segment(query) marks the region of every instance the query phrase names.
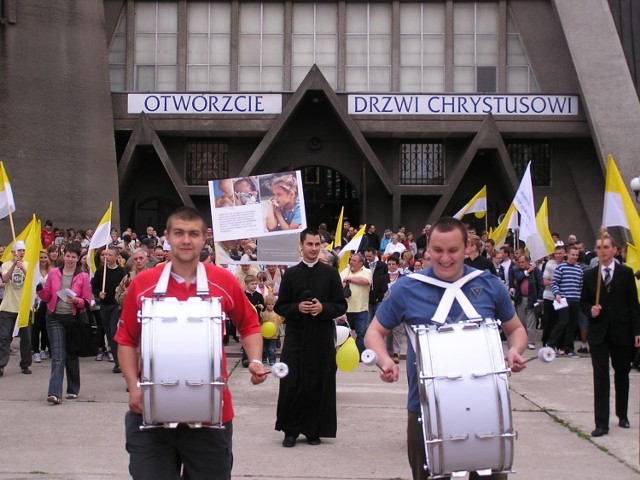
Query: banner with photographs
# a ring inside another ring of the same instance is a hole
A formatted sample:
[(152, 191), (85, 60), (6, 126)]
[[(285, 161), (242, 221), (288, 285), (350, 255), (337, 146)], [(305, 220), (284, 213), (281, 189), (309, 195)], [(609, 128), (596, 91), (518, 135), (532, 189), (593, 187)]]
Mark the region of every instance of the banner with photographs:
[(247, 263), (292, 265), (300, 262), (299, 245), (299, 232), (307, 227), (301, 176), (300, 170), (270, 174), (214, 180), (209, 181), (209, 190), (216, 255), (216, 263), (221, 264), (234, 264)]

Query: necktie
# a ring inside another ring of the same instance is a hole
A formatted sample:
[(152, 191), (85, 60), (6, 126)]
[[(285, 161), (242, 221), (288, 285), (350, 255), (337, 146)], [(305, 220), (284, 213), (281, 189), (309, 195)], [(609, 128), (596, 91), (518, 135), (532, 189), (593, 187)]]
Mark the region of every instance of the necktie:
[(612, 279), (611, 276), (611, 270), (609, 267), (605, 267), (607, 268), (604, 268), (605, 273), (604, 282), (607, 287), (610, 283)]

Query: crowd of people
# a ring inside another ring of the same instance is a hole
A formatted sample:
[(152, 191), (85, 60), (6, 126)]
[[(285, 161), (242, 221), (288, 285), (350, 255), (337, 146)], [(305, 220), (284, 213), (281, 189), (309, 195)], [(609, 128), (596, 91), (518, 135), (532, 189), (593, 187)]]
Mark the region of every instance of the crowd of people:
[[(382, 380), (395, 381), (402, 355), (407, 353), (408, 364), (416, 361), (403, 324), (409, 321), (420, 300), (408, 291), (401, 301), (390, 293), (412, 285), (406, 277), (418, 272), (451, 283), (471, 269), (486, 271), (490, 277), (481, 277), (495, 297), (489, 302), (488, 313), (502, 315), (503, 331), (511, 349), (507, 358), (513, 371), (524, 369), (520, 350), (549, 346), (568, 359), (590, 354), (594, 372), (596, 437), (609, 433), (609, 358), (615, 371), (616, 411), (620, 427), (628, 428), (627, 404), (630, 367), (640, 368), (634, 349), (640, 348), (640, 311), (634, 273), (625, 265), (625, 251), (606, 233), (590, 250), (572, 234), (564, 241), (554, 233), (555, 252), (547, 258), (530, 260), (525, 246), (510, 233), (502, 245), (496, 245), (486, 232), (477, 232), (467, 225), (440, 221), (433, 226), (425, 225), (417, 236), (402, 226), (386, 229), (380, 238), (374, 225), (368, 225), (357, 250), (352, 252), (347, 267), (339, 271), (340, 245), (346, 245), (359, 229), (344, 221), (342, 238), (336, 239), (325, 224), (303, 230), (299, 238), (303, 261), (295, 266), (217, 263), (220, 268), (228, 270), (256, 313), (259, 324), (274, 323), (269, 335), (263, 335), (262, 359), (246, 352), (242, 363), (255, 375), (262, 371), (251, 367), (253, 363), (275, 365), (278, 352), (289, 367), (289, 375), (281, 380), (275, 428), (284, 432), (283, 447), (294, 447), (299, 435), (305, 435), (309, 444), (316, 445), (336, 435), (335, 374), (335, 324), (347, 325), (353, 332), (359, 353), (365, 351), (365, 340), (379, 354)], [(167, 229), (160, 237), (152, 225), (140, 237), (130, 228), (120, 233), (112, 228), (110, 243), (97, 252), (97, 270), (89, 280), (88, 250), (93, 230), (57, 229), (49, 220), (44, 225), (38, 267), (41, 279), (31, 325), (20, 329), (20, 372), (29, 375), (31, 362), (52, 361), (47, 401), (56, 406), (63, 402), (62, 377), (67, 374), (66, 400), (77, 399), (80, 388), (79, 360), (65, 352), (65, 329), (80, 310), (92, 315), (98, 328), (95, 361), (109, 361), (115, 374), (122, 374), (117, 331), (130, 285), (141, 272), (165, 265), (173, 254)], [(0, 377), (6, 366), (25, 273), (23, 242), (14, 242), (12, 260), (2, 265), (0, 324)], [(204, 228), (198, 262), (217, 264), (212, 228)], [(233, 321), (227, 319), (223, 343), (245, 341)], [(242, 259), (255, 257), (255, 244), (239, 241), (231, 247)], [(416, 413), (416, 392), (411, 389), (409, 401), (411, 442), (417, 442), (411, 412)], [(412, 467), (423, 461), (416, 451), (409, 452)], [(413, 478), (424, 478), (416, 466)]]

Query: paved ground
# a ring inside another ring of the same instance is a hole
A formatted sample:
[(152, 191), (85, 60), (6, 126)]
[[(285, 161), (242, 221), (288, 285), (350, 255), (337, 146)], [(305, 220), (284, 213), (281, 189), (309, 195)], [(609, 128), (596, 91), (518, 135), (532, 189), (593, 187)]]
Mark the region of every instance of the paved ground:
[[(231, 373), (230, 382), (236, 410), (234, 425), (234, 479), (253, 478), (264, 480), (389, 479), (411, 479), (405, 454), (406, 380), (391, 385), (380, 382), (376, 369), (361, 364), (353, 373), (338, 372), (338, 437), (311, 447), (302, 441), (292, 450), (281, 447), (282, 434), (273, 430), (278, 383), (271, 378), (261, 386), (251, 386), (245, 369), (238, 367)], [(81, 359), (82, 388), (79, 399), (55, 407), (45, 403), (50, 363), (33, 364), (33, 376), (22, 375), (18, 367), (18, 356), (12, 356), (0, 384), (0, 480), (77, 480), (126, 479), (128, 458), (124, 448), (123, 417), (127, 407), (127, 396), (121, 376), (111, 373), (112, 363)], [(514, 480), (565, 479), (640, 479), (638, 415), (640, 372), (632, 372), (630, 411), (631, 430), (620, 429), (612, 419), (609, 436), (593, 439), (587, 435), (593, 428), (591, 370), (589, 358), (560, 359), (550, 364), (530, 362), (525, 372), (511, 376), (511, 398), (514, 422), (520, 436), (516, 444)], [(237, 353), (238, 345), (230, 345), (230, 356)], [(229, 359), (231, 368), (237, 363), (237, 357)]]

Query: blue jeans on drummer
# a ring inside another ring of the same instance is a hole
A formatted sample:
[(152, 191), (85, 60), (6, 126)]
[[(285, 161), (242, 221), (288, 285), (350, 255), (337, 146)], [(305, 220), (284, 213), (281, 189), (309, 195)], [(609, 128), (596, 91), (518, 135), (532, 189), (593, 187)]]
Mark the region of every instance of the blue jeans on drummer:
[(356, 345), (360, 354), (365, 350), (364, 341), (364, 337), (366, 332), (369, 315), (369, 311), (365, 311), (361, 312), (357, 312), (347, 313), (347, 319), (352, 330), (355, 330), (357, 338), (356, 339)]
[(73, 315), (69, 314), (65, 315), (57, 314), (48, 312), (46, 316), (46, 324), (50, 343), (51, 355), (51, 370), (48, 391), (48, 395), (54, 395), (62, 399), (62, 387), (65, 370), (67, 375), (67, 394), (78, 394), (80, 389), (80, 384), (79, 361), (78, 357), (68, 355), (66, 351), (66, 331), (73, 320)]

